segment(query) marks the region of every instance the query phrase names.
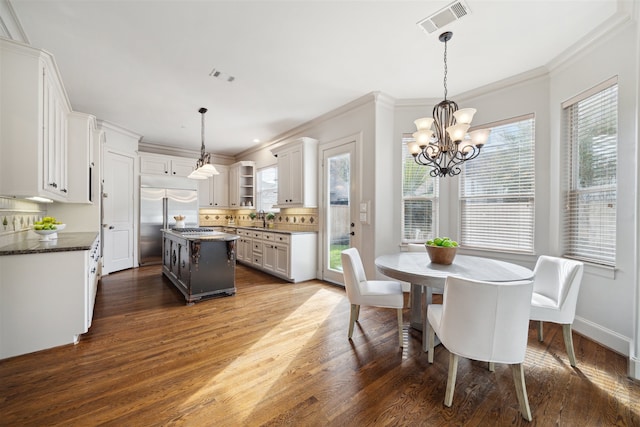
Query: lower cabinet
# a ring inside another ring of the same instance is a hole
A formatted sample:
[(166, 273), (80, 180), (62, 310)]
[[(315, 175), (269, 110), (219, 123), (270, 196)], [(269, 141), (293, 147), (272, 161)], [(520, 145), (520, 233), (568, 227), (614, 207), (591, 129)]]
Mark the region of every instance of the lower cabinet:
[(8, 255), (0, 256), (0, 355), (1, 359), (78, 342), (81, 334), (88, 332), (92, 322), (94, 305), (100, 273), (100, 240), (96, 238), (88, 250), (76, 250)]
[[(238, 229), (237, 232), (240, 237), (239, 241), (238, 260), (244, 264), (267, 272), (276, 276), (295, 283), (316, 278), (317, 233), (284, 233), (267, 231)], [(242, 251), (243, 257), (239, 256)]]

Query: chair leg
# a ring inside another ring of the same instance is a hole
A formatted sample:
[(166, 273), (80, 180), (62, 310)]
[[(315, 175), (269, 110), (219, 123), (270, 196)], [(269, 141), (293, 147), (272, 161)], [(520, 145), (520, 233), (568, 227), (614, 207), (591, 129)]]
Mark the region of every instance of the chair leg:
[(571, 366), (576, 367), (576, 359), (574, 350), (572, 337), (571, 324), (562, 324), (563, 334), (565, 345), (567, 351)]
[(360, 306), (355, 304), (351, 304), (350, 317), (349, 325), (348, 338), (351, 339), (352, 337), (355, 322), (358, 319), (359, 309)]
[(426, 324), (428, 329), (428, 363), (432, 364), (434, 359), (435, 336), (435, 332), (433, 328), (429, 322), (427, 320)]
[(543, 321), (539, 321), (538, 324), (538, 340), (541, 342), (543, 342)]
[(528, 421), (532, 421), (532, 417), (527, 394), (523, 366), (522, 364), (512, 364), (511, 367), (512, 372), (521, 414), (524, 419)]
[(447, 384), (444, 402), (445, 406), (451, 407), (453, 398), (457, 373), (458, 361), (458, 355), (450, 352), (449, 363), (449, 367)]
[(399, 329), (399, 344), (402, 349), (403, 347), (403, 319), (403, 310), (401, 309), (397, 309), (398, 331)]

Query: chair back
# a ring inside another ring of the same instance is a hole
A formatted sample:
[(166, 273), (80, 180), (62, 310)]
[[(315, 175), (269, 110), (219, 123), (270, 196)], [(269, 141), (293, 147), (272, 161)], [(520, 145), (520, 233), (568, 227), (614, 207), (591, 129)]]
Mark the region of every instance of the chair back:
[(534, 269), (534, 293), (539, 294), (553, 301), (559, 310), (569, 313), (572, 317), (567, 321), (571, 322), (575, 313), (579, 289), (583, 274), (583, 263), (579, 261), (548, 256), (540, 256)]
[(527, 344), (530, 308), (533, 285), (532, 281), (508, 282), (487, 282), (464, 279), (450, 276), (446, 281), (443, 296), (443, 309), (440, 330), (440, 338), (445, 347), (454, 353), (467, 358), (482, 361), (513, 364), (524, 362)]
[(366, 277), (361, 258), (357, 249), (355, 248), (350, 248), (341, 252), (341, 258), (346, 291), (349, 301), (353, 304), (359, 304), (361, 299), (360, 282), (366, 281)]
[(408, 243), (407, 248), (408, 252), (426, 252), (426, 246), (423, 244)]

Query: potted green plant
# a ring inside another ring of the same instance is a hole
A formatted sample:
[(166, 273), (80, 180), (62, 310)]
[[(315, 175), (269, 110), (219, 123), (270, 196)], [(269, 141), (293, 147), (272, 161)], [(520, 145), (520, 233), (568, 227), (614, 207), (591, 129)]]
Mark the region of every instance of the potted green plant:
[(271, 212), (268, 212), (265, 217), (268, 222), (269, 220), (268, 227), (269, 228), (273, 228), (274, 224), (273, 222), (275, 218), (275, 214)]
[(256, 216), (257, 216), (255, 212), (250, 212), (249, 215), (249, 217), (252, 221), (255, 220)]

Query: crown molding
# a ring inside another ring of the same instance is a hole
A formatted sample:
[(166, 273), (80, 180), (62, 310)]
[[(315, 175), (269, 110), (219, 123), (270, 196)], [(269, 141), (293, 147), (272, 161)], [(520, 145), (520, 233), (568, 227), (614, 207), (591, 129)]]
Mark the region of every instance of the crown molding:
[(637, 10), (640, 8), (632, 2), (631, 6), (627, 8), (627, 2), (619, 0), (617, 12), (606, 21), (594, 29), (563, 52), (547, 63), (546, 67), (553, 72), (568, 66), (588, 53), (593, 46), (605, 43), (629, 26), (634, 24), (632, 14), (638, 14)]
[(142, 137), (141, 135), (132, 131), (110, 122), (104, 120), (98, 119), (97, 124), (99, 128), (111, 130), (119, 133), (136, 139), (139, 141)]
[(268, 149), (274, 148), (285, 143), (288, 139), (296, 138), (323, 122), (330, 120), (368, 105), (375, 104), (378, 98), (382, 95), (390, 99), (392, 98), (379, 92), (370, 92), (350, 102), (317, 117), (274, 137), (271, 141), (252, 147), (237, 154), (236, 158), (243, 158), (253, 153)]
[(10, 1), (11, 0), (0, 0), (0, 36), (1, 36), (30, 45), (31, 43)]

